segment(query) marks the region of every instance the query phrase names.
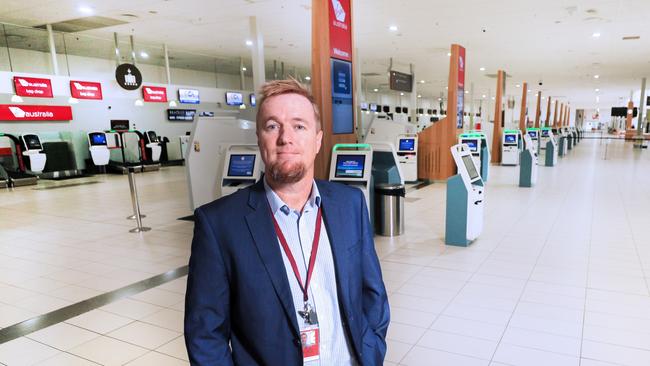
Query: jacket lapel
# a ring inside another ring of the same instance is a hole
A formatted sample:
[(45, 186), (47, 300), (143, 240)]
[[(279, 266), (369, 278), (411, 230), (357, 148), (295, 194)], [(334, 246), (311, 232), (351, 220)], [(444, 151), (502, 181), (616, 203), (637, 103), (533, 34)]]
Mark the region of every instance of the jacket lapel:
[(274, 287), (275, 291), (296, 334), (300, 332), (296, 318), (296, 311), (293, 304), (293, 299), (287, 277), (279, 245), (277, 243), (277, 236), (274, 230), (270, 214), (270, 209), (266, 197), (262, 180), (261, 179), (251, 188), (248, 203), (254, 210), (246, 216), (247, 225), (251, 233), (259, 255), (264, 265)]

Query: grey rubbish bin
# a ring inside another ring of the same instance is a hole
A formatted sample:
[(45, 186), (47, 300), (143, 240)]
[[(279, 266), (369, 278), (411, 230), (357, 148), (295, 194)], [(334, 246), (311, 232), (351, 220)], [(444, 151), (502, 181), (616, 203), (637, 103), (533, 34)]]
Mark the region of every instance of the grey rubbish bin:
[(402, 234), (404, 230), (404, 206), (405, 188), (403, 184), (379, 184), (374, 186), (375, 205), (375, 219), (376, 233), (383, 236), (396, 236)]

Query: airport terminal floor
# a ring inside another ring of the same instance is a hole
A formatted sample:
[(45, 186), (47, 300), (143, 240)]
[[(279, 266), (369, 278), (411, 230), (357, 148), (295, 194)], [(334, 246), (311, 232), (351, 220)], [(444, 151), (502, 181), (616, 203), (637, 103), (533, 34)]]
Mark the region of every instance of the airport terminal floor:
[[(632, 149), (630, 142), (585, 139), (553, 168), (540, 167), (536, 189), (517, 188), (517, 167), (493, 166), (486, 190), (485, 226), (482, 235), (468, 248), (444, 246), (445, 183), (435, 183), (419, 189), (411, 188), (406, 195), (406, 231), (401, 237), (375, 237), (391, 308), (386, 365), (514, 365), (574, 366), (650, 365), (650, 297), (648, 282), (650, 274), (650, 237), (647, 233), (650, 198), (646, 185), (650, 178), (650, 152)], [(0, 340), (0, 365), (187, 365), (182, 333), (183, 305), (186, 278), (183, 272), (189, 256), (193, 222), (178, 219), (189, 215), (184, 167), (171, 167), (137, 175), (144, 223), (154, 229), (141, 235), (127, 232), (134, 224), (124, 218), (132, 212), (126, 176), (100, 176), (57, 182), (41, 182), (37, 188), (25, 187), (0, 193)], [(56, 309), (78, 303), (75, 314), (57, 312)], [(24, 329), (41, 322), (50, 326), (28, 334)], [(104, 294), (103, 303), (84, 300)]]

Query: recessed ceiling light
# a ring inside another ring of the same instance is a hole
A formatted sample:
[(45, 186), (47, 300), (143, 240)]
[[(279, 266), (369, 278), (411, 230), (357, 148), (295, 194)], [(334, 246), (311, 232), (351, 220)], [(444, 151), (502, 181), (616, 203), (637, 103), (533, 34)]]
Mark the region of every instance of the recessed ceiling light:
[(593, 38), (598, 38), (602, 35), (598, 32), (594, 32), (592, 35)]
[(419, 98), (423, 97), (422, 96), (418, 94), (417, 97)]
[(247, 71), (247, 68), (246, 67), (242, 67), (242, 71)]
[(310, 81), (311, 79), (311, 77), (310, 76), (306, 76), (305, 79), (305, 80)]
[(482, 95), (482, 98), (486, 98), (486, 95)]
[(445, 87), (446, 90), (448, 90), (448, 87)]
[(533, 91), (529, 89), (527, 92), (530, 93)]
[(490, 98), (493, 100), (495, 100), (495, 97)]
[(516, 84), (516, 87), (519, 88), (522, 86), (520, 84)]
[(92, 8), (88, 6), (79, 6), (78, 9), (79, 12), (85, 14), (92, 14), (94, 12), (93, 8)]
[(447, 56), (451, 56), (451, 52), (449, 52), (448, 51)]
[(253, 44), (254, 43), (250, 40), (246, 40), (245, 43), (247, 46), (252, 46)]
[(595, 92), (599, 92), (600, 90), (601, 89), (597, 88), (593, 90), (595, 90)]
[(594, 75), (594, 77), (595, 79), (599, 79), (599, 75)]
[(403, 96), (405, 94), (402, 92), (400, 92), (400, 96)]
[(398, 27), (395, 25), (391, 25), (390, 27), (389, 25), (389, 30), (394, 32), (398, 30)]
[(485, 71), (485, 67), (480, 67), (479, 71), (480, 70), (481, 71)]
[(372, 90), (375, 92), (378, 92), (378, 89), (376, 88)]
[(425, 83), (425, 80), (420, 80), (420, 83), (423, 84)]
[(143, 51), (141, 51), (140, 54), (141, 57), (144, 58), (148, 58), (149, 56), (147, 52)]
[(465, 91), (465, 94), (469, 94), (469, 91)]

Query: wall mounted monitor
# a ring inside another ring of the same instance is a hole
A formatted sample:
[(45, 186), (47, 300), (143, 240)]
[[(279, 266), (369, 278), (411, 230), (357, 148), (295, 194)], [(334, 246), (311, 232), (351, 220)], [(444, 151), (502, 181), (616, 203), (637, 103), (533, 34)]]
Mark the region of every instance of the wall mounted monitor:
[(385, 113), (389, 113), (390, 111), (390, 106), (385, 105), (381, 108), (383, 108), (383, 112)]
[(365, 155), (341, 154), (337, 156), (336, 165), (335, 178), (363, 178), (364, 174), (365, 164)]
[(437, 109), (433, 109), (431, 113), (429, 114), (438, 114), (438, 113)]
[(89, 134), (91, 147), (92, 146), (107, 146), (107, 141), (105, 133), (94, 132)]
[(408, 107), (402, 107), (402, 112), (406, 114), (408, 113)]
[(332, 134), (352, 134), (354, 131), (354, 119), (353, 88), (352, 66), (351, 62), (330, 58), (331, 79), (332, 117)]
[(179, 89), (178, 92), (179, 97), (179, 101), (180, 103), (189, 104), (200, 104), (199, 91), (195, 89)]
[(378, 104), (377, 107), (377, 112), (382, 112), (383, 110), (383, 106)]
[(378, 109), (378, 105), (373, 103), (372, 102), (369, 106), (369, 110), (373, 112), (376, 112)]
[(405, 139), (401, 138), (403, 139), (399, 139), (399, 151), (414, 151), (415, 149), (415, 139)]
[(508, 134), (504, 135), (504, 142), (507, 144), (516, 144), (517, 142), (517, 135), (513, 134)]
[(22, 136), (26, 146), (26, 150), (42, 150), (42, 146), (40, 140), (38, 136), (34, 134), (28, 134)]
[(418, 108), (417, 111), (418, 114), (424, 114), (424, 109), (422, 108)]
[(396, 107), (395, 108), (395, 113), (402, 113), (402, 107), (398, 106)]
[(129, 120), (110, 120), (110, 128), (111, 130), (120, 131), (127, 131), (130, 129), (130, 125)]
[(361, 105), (360, 106), (361, 110), (365, 111), (368, 110), (369, 106), (368, 103), (364, 102), (363, 102), (359, 104)]
[(427, 114), (433, 114), (433, 110), (431, 109), (427, 109)]
[(197, 110), (191, 109), (167, 109), (167, 119), (170, 121), (187, 121), (192, 122), (194, 119)]
[(254, 107), (256, 106), (256, 95), (254, 94), (250, 94), (249, 97), (250, 105)]
[(478, 173), (471, 155), (462, 155), (462, 160), (468, 173), (470, 181), (472, 182), (479, 178), (479, 173)]
[(227, 92), (226, 95), (226, 104), (232, 106), (238, 106), (243, 104), (243, 97), (242, 93), (232, 92)]
[(399, 72), (395, 71), (390, 71), (390, 78), (389, 82), (391, 90), (406, 92), (412, 92), (413, 79), (413, 75)]
[(478, 147), (477, 140), (471, 139), (462, 139), (461, 142), (463, 144), (467, 144), (471, 152), (478, 152)]
[(254, 168), (255, 164), (256, 156), (255, 154), (232, 154), (230, 156), (228, 168), (228, 176), (233, 177), (252, 177), (254, 173)]

